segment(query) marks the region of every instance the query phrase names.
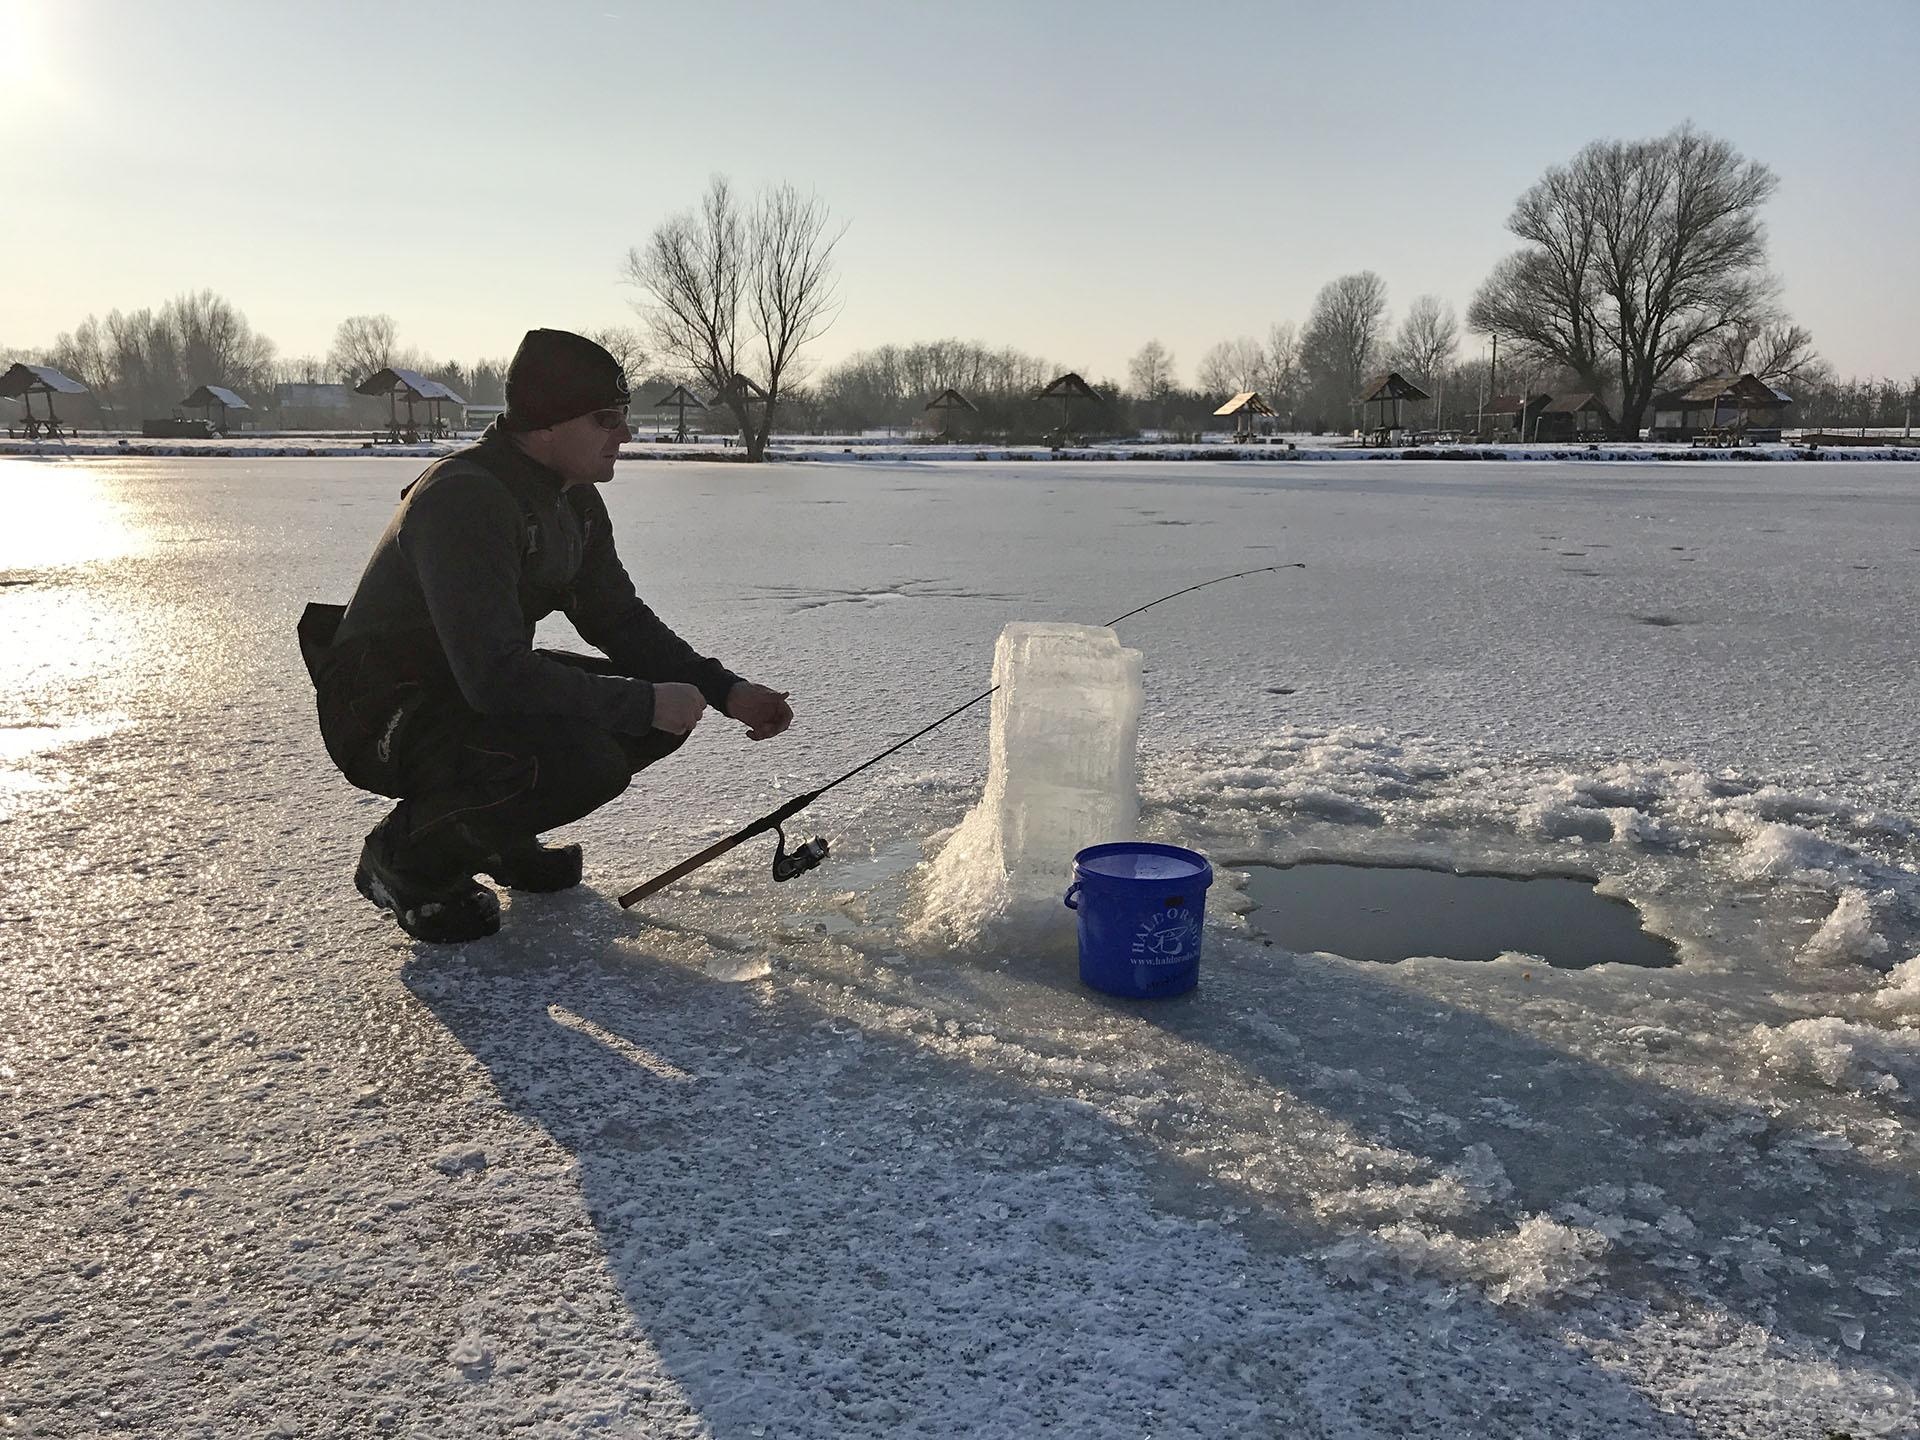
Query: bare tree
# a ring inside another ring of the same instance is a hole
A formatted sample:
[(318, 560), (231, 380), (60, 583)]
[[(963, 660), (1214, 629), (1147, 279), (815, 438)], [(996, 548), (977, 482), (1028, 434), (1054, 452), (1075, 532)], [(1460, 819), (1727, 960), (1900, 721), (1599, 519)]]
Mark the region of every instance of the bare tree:
[(339, 381), (352, 385), (383, 369), (401, 364), (403, 358), (399, 350), (396, 323), (389, 314), (351, 316), (338, 324), (328, 359), (328, 368)]
[(1214, 345), (1203, 356), (1198, 369), (1198, 380), (1203, 393), (1225, 397), (1257, 388), (1267, 356), (1258, 340), (1244, 336)]
[(309, 355), (284, 358), (274, 365), (273, 377), (275, 384), (315, 384), (327, 382), (330, 372), (327, 363), (321, 356)]
[[(830, 230), (830, 214), (825, 204), (785, 183), (762, 193), (750, 212), (742, 210), (726, 177), (716, 175), (698, 208), (661, 224), (643, 247), (628, 250), (624, 271), (626, 280), (650, 293), (653, 303), (644, 310), (655, 345), (665, 358), (718, 395), (738, 421), (750, 461), (762, 460), (782, 391), (802, 378), (801, 354), (830, 324), (837, 297), (832, 254), (846, 229)], [(742, 378), (758, 383), (765, 395), (757, 421), (752, 413), (756, 400)]]
[(1155, 405), (1163, 402), (1175, 389), (1174, 357), (1157, 338), (1147, 342), (1129, 363), (1129, 381), (1134, 393), (1140, 398)]
[(1260, 387), (1266, 399), (1279, 411), (1289, 411), (1293, 405), (1300, 382), (1301, 350), (1298, 327), (1291, 321), (1275, 322), (1270, 328), (1260, 376)]
[(271, 383), (275, 346), (269, 338), (254, 331), (243, 313), (225, 298), (208, 289), (177, 296), (162, 312), (163, 321), (172, 326), (181, 367), (181, 380), (190, 388), (203, 384), (217, 384), (258, 392)]
[(126, 400), (120, 393), (108, 350), (104, 328), (99, 320), (90, 315), (72, 333), (60, 333), (46, 357), (50, 364), (85, 384), (94, 395), (103, 422), (118, 412)]
[(1312, 403), (1322, 421), (1350, 415), (1348, 408), (1379, 361), (1386, 324), (1386, 284), (1374, 271), (1363, 271), (1342, 276), (1326, 284), (1317, 295), (1301, 338), (1302, 369)]
[(644, 336), (637, 328), (630, 326), (605, 326), (583, 332), (585, 337), (598, 344), (612, 355), (631, 385), (637, 383), (646, 372), (652, 358)]
[(1459, 322), (1451, 306), (1430, 295), (1421, 295), (1412, 302), (1398, 329), (1389, 353), (1392, 364), (1422, 385), (1429, 385), (1452, 360), (1459, 344)]
[(1718, 337), (1769, 318), (1777, 286), (1764, 269), (1767, 250), (1759, 210), (1778, 184), (1772, 171), (1720, 140), (1684, 126), (1654, 141), (1593, 141), (1566, 166), (1553, 168), (1521, 198), (1507, 225), (1526, 244), (1498, 265), (1469, 308), (1469, 323), (1570, 371), (1595, 392), (1616, 378), (1621, 392), (1619, 431), (1636, 437), (1651, 398), (1670, 371)]
[(1715, 337), (1696, 357), (1695, 366), (1706, 373), (1750, 373), (1764, 382), (1793, 381), (1822, 365), (1809, 331), (1801, 326), (1783, 320), (1739, 326)]

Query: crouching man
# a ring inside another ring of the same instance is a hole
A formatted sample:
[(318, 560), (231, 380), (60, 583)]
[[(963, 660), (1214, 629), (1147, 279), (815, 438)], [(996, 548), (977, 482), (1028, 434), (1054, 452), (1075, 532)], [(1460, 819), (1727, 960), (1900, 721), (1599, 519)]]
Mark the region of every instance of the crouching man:
[[(365, 840), (354, 880), (359, 891), (418, 940), (453, 943), (483, 937), (499, 929), (499, 900), (475, 875), (521, 890), (554, 891), (578, 884), (583, 868), (579, 846), (546, 847), (539, 835), (592, 812), (624, 791), (633, 775), (681, 746), (709, 706), (744, 724), (755, 741), (781, 734), (793, 720), (785, 694), (746, 680), (691, 648), (642, 602), (615, 551), (606, 505), (595, 487), (611, 478), (627, 429), (628, 386), (617, 362), (600, 345), (567, 331), (529, 331), (507, 371), (505, 413), (477, 444), (432, 464), (404, 493), (347, 607), (309, 605), (299, 624), (302, 651), (317, 688), (320, 729), (330, 756), (353, 785), (400, 801)], [(534, 625), (557, 609), (606, 659), (533, 648)]]

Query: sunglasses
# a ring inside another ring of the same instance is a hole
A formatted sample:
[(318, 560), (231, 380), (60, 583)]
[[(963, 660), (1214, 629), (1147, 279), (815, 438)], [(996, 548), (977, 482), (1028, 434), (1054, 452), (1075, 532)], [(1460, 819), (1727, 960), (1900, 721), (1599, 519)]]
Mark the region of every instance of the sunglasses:
[(612, 431), (621, 428), (627, 424), (627, 410), (623, 407), (609, 407), (590, 412), (592, 420), (601, 430)]

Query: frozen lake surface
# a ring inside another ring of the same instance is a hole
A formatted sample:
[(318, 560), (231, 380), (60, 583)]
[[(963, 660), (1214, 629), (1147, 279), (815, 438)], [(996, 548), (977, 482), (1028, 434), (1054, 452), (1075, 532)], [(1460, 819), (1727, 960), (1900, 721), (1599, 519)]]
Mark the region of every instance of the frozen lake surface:
[[(9, 884), (0, 899), (1, 1426), (31, 1435), (444, 1434), (715, 1436), (1796, 1436), (1920, 1434), (1920, 853), (1919, 473), (1911, 465), (1187, 464), (624, 465), (606, 493), (640, 592), (686, 636), (742, 673), (794, 691), (796, 729), (763, 746), (711, 715), (686, 750), (584, 825), (588, 886), (508, 901), (501, 934), (465, 948), (414, 947), (351, 889), (355, 848), (385, 803), (350, 790), (324, 760), (292, 634), (303, 601), (344, 598), (417, 459), (0, 461), (0, 832)], [(1012, 619), (1094, 622), (1217, 573), (1297, 559), (1310, 568), (1214, 586), (1119, 627), (1144, 658), (1143, 835), (1204, 850), (1217, 868), (1200, 990), (1153, 1006), (1104, 999), (1077, 986), (1069, 931), (1025, 947), (947, 945), (919, 913), (915, 867), (976, 799), (985, 764), (986, 706), (815, 805), (798, 824), (833, 839), (833, 859), (777, 887), (756, 844), (626, 913), (610, 897), (982, 690), (998, 633)], [(1596, 875), (1679, 947), (1672, 968), (1357, 960), (1266, 945), (1247, 917), (1246, 864), (1326, 859)]]

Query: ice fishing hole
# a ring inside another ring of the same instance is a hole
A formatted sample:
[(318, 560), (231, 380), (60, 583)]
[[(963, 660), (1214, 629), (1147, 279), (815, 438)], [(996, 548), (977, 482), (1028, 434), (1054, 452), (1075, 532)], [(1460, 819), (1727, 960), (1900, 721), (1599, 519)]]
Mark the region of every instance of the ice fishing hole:
[(1438, 956), (1467, 961), (1487, 961), (1509, 951), (1537, 956), (1556, 968), (1585, 968), (1605, 962), (1664, 968), (1677, 962), (1673, 943), (1643, 930), (1638, 910), (1630, 902), (1598, 894), (1591, 880), (1561, 875), (1537, 876), (1454, 872), (1435, 868), (1313, 861), (1287, 866), (1248, 864), (1248, 894), (1257, 907), (1248, 918), (1256, 931), (1295, 952), (1326, 951), (1362, 961), (1396, 962), (1415, 956)]

